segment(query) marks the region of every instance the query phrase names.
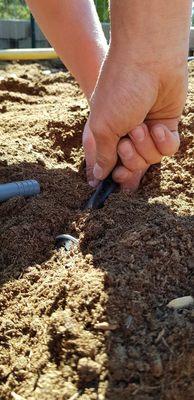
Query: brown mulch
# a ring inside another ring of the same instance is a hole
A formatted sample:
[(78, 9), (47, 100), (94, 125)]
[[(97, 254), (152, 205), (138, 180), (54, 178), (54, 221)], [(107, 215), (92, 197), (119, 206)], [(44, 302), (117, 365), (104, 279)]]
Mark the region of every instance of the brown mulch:
[[(0, 67), (0, 183), (26, 179), (37, 179), (41, 185), (41, 194), (31, 198), (14, 198), (0, 205), (0, 400), (68, 400), (72, 399), (89, 400), (194, 400), (194, 310), (191, 306), (180, 310), (172, 310), (167, 307), (168, 302), (174, 298), (194, 294), (193, 215), (194, 206), (193, 191), (194, 78), (194, 62), (190, 67), (189, 94), (180, 126), (181, 138), (181, 149), (173, 158), (164, 158), (160, 166), (153, 166), (144, 178), (140, 189), (133, 195), (118, 193), (111, 195), (103, 208), (95, 211), (83, 211), (83, 205), (92, 192), (86, 182), (81, 141), (81, 135), (88, 113), (87, 104), (77, 85), (68, 73), (44, 63), (38, 64), (28, 64), (2, 63)], [(55, 249), (55, 236), (61, 233), (70, 233), (79, 238), (79, 247), (69, 251)]]

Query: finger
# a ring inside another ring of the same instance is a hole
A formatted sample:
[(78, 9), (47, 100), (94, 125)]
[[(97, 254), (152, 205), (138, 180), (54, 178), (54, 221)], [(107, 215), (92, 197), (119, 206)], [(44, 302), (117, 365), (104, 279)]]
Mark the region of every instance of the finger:
[(89, 121), (89, 125), (95, 140), (96, 150), (96, 161), (93, 172), (95, 179), (102, 180), (109, 175), (109, 174), (113, 169), (117, 162), (117, 146), (119, 141), (119, 137), (111, 132), (108, 128), (105, 123), (100, 125), (97, 121), (93, 121), (92, 114)]
[(82, 140), (85, 155), (86, 165), (86, 172), (87, 180), (90, 186), (95, 187), (96, 187), (99, 181), (98, 180), (94, 178), (93, 171), (94, 166), (95, 162), (96, 148), (95, 141), (92, 133), (89, 127), (89, 124), (87, 120), (83, 133)]
[(172, 118), (168, 119), (155, 119), (145, 120), (145, 124), (146, 124), (149, 130), (150, 132), (151, 130), (151, 128), (156, 125), (162, 125), (166, 127), (171, 131), (178, 131), (178, 128), (179, 118)]
[(156, 147), (154, 143), (146, 125), (147, 124), (141, 124), (141, 125), (134, 129), (133, 129), (129, 135), (131, 139), (138, 154), (142, 157), (143, 157), (147, 164), (152, 164), (159, 163), (161, 160), (162, 156)]
[(133, 192), (137, 190), (138, 188), (143, 175), (146, 172), (147, 168), (142, 171), (138, 171), (132, 172), (123, 166), (119, 166), (115, 168), (112, 175), (114, 180), (120, 184), (123, 191), (128, 191)]
[(143, 157), (140, 156), (137, 152), (132, 142), (129, 138), (123, 138), (125, 139), (121, 139), (118, 145), (118, 153), (120, 158), (123, 165), (124, 166), (131, 171), (144, 170), (147, 166), (147, 164)]
[(180, 145), (180, 139), (179, 135), (177, 131), (172, 132), (165, 126), (161, 124), (157, 124), (153, 126), (152, 127), (150, 131), (150, 132), (156, 147), (161, 154), (167, 156), (171, 156), (176, 153)]

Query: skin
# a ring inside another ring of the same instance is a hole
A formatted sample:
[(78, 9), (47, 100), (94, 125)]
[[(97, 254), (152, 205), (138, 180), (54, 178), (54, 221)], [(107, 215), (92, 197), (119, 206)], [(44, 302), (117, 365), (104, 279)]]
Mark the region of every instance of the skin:
[(45, 35), (56, 51), (62, 61), (71, 72), (78, 82), (84, 93), (89, 101), (95, 87), (101, 66), (107, 52), (108, 47), (94, 4), (93, 0), (81, 0), (81, 8), (80, 1), (74, 0), (27, 0), (26, 2)]
[[(131, 189), (131, 179), (134, 185), (138, 186), (139, 180), (150, 164), (159, 162), (163, 155), (170, 155), (177, 151), (179, 146), (178, 125), (185, 101), (187, 90), (187, 61), (191, 7), (191, 1), (174, 0), (173, 2), (166, 0), (111, 0), (110, 4), (111, 14), (111, 42), (107, 57), (103, 65), (99, 80), (93, 95), (90, 118), (90, 128), (96, 144), (94, 160), (95, 164), (93, 172), (96, 179), (104, 179), (115, 166), (119, 157), (122, 164), (113, 171), (113, 178), (122, 184), (124, 188)], [(134, 172), (136, 172), (137, 178), (134, 183)]]
[(111, 42), (109, 50), (92, 0), (82, 0), (81, 4), (76, 0), (40, 0), (27, 0), (28, 4), (41, 27), (50, 42), (56, 50), (61, 59), (78, 81), (91, 106), (91, 113), (83, 134), (83, 142), (86, 158), (88, 182), (94, 187), (100, 179), (104, 179), (114, 168), (113, 178), (120, 183), (124, 190), (135, 190), (149, 165), (160, 161), (163, 155), (173, 155), (179, 147), (179, 137), (177, 133), (178, 122), (184, 105), (187, 89), (187, 58), (191, 5), (191, 1), (174, 0), (172, 3), (167, 0), (116, 0), (110, 1), (111, 21)]

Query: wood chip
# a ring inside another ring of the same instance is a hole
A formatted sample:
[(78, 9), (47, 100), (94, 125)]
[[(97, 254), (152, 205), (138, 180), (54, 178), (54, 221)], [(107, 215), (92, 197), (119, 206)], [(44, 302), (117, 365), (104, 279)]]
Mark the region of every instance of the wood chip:
[(163, 338), (165, 331), (164, 327), (158, 335), (155, 341), (156, 344), (160, 342), (160, 340)]
[(118, 324), (110, 324), (107, 322), (102, 322), (100, 323), (96, 323), (94, 326), (95, 329), (99, 330), (108, 331), (108, 330), (112, 331), (117, 329), (118, 328)]
[(14, 400), (24, 400), (26, 399), (13, 391), (11, 392), (11, 396), (12, 396)]
[(186, 296), (182, 297), (174, 299), (167, 304), (167, 307), (170, 308), (177, 309), (181, 309), (189, 306), (194, 305), (194, 298), (191, 296)]

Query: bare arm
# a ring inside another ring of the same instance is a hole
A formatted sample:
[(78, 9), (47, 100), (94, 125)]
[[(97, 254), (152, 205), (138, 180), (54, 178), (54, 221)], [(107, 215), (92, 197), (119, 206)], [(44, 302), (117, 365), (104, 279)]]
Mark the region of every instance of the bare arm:
[(134, 58), (135, 54), (143, 62), (149, 62), (156, 60), (163, 61), (172, 60), (176, 56), (183, 58), (187, 56), (188, 49), (191, 15), (192, 0), (115, 0), (110, 0), (112, 41), (115, 46), (122, 44), (126, 44), (128, 50)]
[[(192, 0), (110, 0), (111, 20), (111, 41), (110, 48), (94, 93), (90, 117), (90, 127), (96, 141), (96, 165), (94, 169), (95, 178), (104, 179), (117, 163), (117, 151), (123, 163), (127, 164), (119, 152), (119, 145), (123, 136), (130, 134), (139, 125), (145, 122), (152, 133), (155, 128), (162, 128), (162, 136), (170, 135), (170, 131), (177, 131), (179, 119), (183, 110), (187, 89), (187, 60)], [(153, 158), (148, 156), (144, 146), (142, 150), (143, 157), (151, 164)], [(142, 139), (145, 137), (141, 129)], [(178, 141), (174, 149), (177, 150)], [(126, 180), (123, 175), (122, 181)]]
[(107, 44), (96, 11), (93, 0), (26, 0), (35, 18), (49, 41), (55, 49), (61, 59), (77, 80), (84, 92), (87, 98), (89, 99), (94, 89), (101, 65), (105, 57), (107, 49)]

